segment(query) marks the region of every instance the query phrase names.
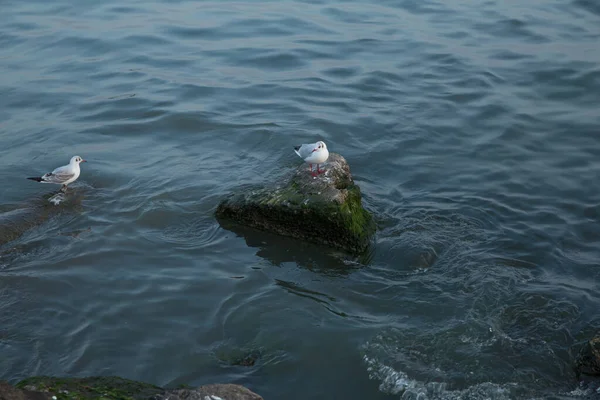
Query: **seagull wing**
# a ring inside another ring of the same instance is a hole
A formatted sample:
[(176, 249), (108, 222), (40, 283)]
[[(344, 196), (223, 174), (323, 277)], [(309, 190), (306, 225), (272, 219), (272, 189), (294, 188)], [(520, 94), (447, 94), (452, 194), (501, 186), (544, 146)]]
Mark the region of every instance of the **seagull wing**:
[(42, 176), (41, 178), (43, 182), (59, 184), (62, 184), (67, 181), (73, 178), (76, 173), (70, 169), (69, 166), (64, 166), (55, 169), (55, 170)]
[(313, 143), (311, 144), (303, 144), (300, 146), (295, 147), (295, 152), (303, 159), (305, 159), (310, 156), (315, 148), (317, 148), (317, 143)]

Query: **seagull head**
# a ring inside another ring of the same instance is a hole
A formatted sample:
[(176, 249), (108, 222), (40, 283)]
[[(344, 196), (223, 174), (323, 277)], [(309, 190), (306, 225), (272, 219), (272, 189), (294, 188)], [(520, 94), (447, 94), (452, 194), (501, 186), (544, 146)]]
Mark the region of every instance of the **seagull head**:
[(325, 143), (322, 141), (320, 141), (316, 143), (316, 147), (314, 148), (312, 152), (322, 151), (323, 150), (327, 148)]
[(78, 164), (82, 162), (86, 162), (87, 161), (83, 159), (79, 156), (75, 156), (71, 158), (70, 163), (71, 164)]

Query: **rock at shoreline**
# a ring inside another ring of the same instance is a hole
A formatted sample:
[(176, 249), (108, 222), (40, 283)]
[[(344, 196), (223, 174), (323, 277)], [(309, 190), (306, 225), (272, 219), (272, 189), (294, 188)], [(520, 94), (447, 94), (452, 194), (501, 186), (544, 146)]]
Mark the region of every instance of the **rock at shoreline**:
[(57, 400), (92, 399), (102, 398), (105, 399), (123, 399), (144, 400), (158, 394), (165, 393), (164, 389), (154, 385), (130, 380), (112, 376), (104, 377), (68, 378), (40, 376), (41, 377), (31, 377), (17, 383), (16, 387), (25, 390), (47, 393), (52, 396), (56, 396)]
[(600, 376), (600, 333), (599, 333), (585, 344), (579, 353), (575, 364), (575, 368), (578, 375), (582, 374), (592, 376)]
[(114, 377), (59, 378), (42, 376), (28, 378), (13, 386), (5, 382), (0, 381), (0, 400), (89, 400), (93, 399), (110, 400), (256, 400), (262, 400), (261, 396), (240, 385), (230, 384), (217, 384), (205, 385), (195, 389), (166, 389), (150, 384)]
[(328, 161), (322, 165), (327, 172), (312, 178), (306, 164), (302, 164), (296, 169), (273, 184), (258, 188), (253, 188), (236, 193), (223, 200), (217, 208), (216, 215), (218, 219), (230, 220), (243, 225), (345, 250), (355, 254), (364, 252), (370, 244), (375, 227), (372, 215), (362, 207), (360, 188), (353, 182), (348, 164), (341, 155), (331, 152)]
[(0, 381), (0, 400), (51, 400), (51, 396), (47, 393), (19, 389), (13, 386), (6, 382)]
[(154, 400), (263, 400), (262, 397), (242, 386), (234, 384), (211, 384), (202, 386), (196, 389), (179, 389), (168, 391), (161, 395), (154, 397)]

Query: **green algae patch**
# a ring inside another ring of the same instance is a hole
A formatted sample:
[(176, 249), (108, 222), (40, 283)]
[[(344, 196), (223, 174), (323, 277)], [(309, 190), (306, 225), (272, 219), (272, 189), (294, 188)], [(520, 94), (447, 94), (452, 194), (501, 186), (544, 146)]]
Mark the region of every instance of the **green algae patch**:
[(33, 391), (46, 392), (60, 400), (100, 399), (111, 400), (137, 400), (146, 399), (164, 392), (162, 388), (154, 385), (125, 379), (118, 377), (98, 377), (76, 378), (65, 378), (40, 376), (28, 378), (16, 384), (17, 388)]
[(263, 187), (242, 189), (222, 201), (217, 208), (216, 213), (217, 219), (230, 221), (255, 228), (345, 250), (351, 253), (360, 254), (368, 248), (375, 230), (375, 224), (371, 215), (362, 205), (360, 188), (354, 183), (346, 160), (338, 154), (332, 153), (324, 167), (326, 172), (316, 177), (311, 176), (304, 164), (276, 182)]
[(368, 211), (363, 208), (361, 198), (360, 188), (353, 184), (348, 190), (348, 196), (345, 203), (340, 206), (340, 211), (345, 220), (345, 226), (354, 234), (366, 240), (369, 240), (370, 235), (375, 231), (375, 224), (371, 215)]

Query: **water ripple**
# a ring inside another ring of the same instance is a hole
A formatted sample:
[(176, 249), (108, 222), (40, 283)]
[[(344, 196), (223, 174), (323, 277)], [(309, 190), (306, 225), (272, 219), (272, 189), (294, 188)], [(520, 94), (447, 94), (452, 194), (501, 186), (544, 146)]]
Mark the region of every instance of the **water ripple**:
[[(0, 248), (0, 350), (0, 377), (13, 381), (32, 374), (115, 374), (160, 384), (235, 381), (255, 387), (266, 398), (295, 398), (309, 386), (314, 397), (384, 399), (390, 395), (429, 398), (533, 398), (582, 396), (570, 369), (571, 353), (597, 327), (598, 285), (600, 195), (598, 189), (600, 61), (598, 54), (598, 6), (588, 1), (484, 2), (475, 7), (464, 2), (412, 1), (171, 2), (159, 1), (127, 4), (94, 0), (81, 4), (5, 1), (0, 29), (0, 146), (5, 167), (0, 169), (2, 213), (25, 209), (53, 189), (14, 177), (35, 175), (66, 162), (75, 152), (89, 160), (73, 190), (75, 201), (48, 215), (33, 214), (26, 227)], [(218, 201), (240, 187), (273, 180), (301, 162), (292, 152), (293, 145), (321, 139), (346, 158), (379, 227), (372, 250), (356, 259), (330, 249), (235, 226), (221, 225), (213, 218)], [(261, 355), (249, 369), (226, 362), (241, 352)]]

